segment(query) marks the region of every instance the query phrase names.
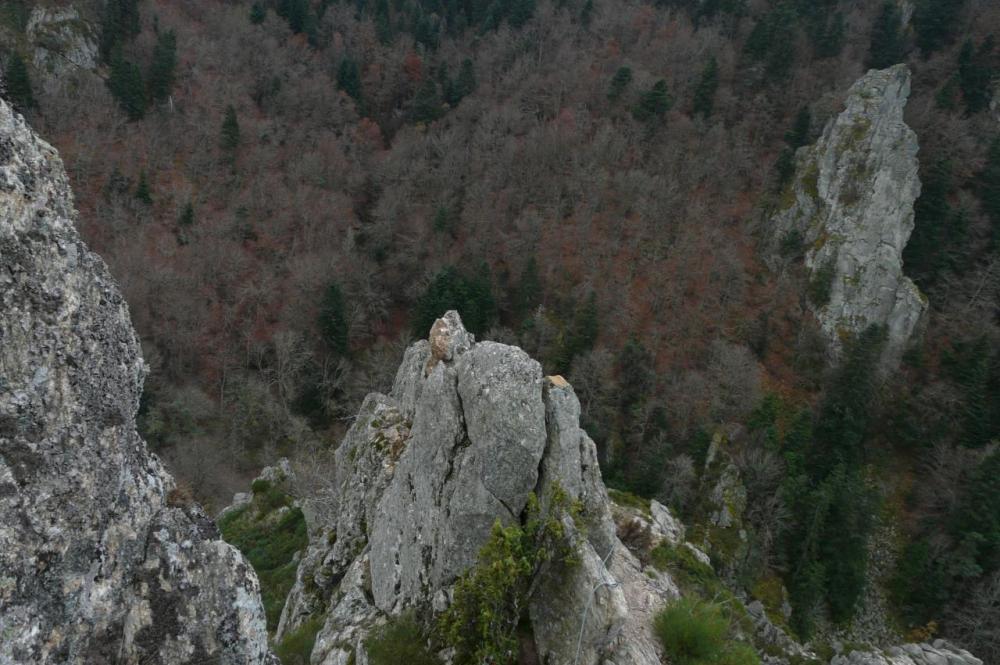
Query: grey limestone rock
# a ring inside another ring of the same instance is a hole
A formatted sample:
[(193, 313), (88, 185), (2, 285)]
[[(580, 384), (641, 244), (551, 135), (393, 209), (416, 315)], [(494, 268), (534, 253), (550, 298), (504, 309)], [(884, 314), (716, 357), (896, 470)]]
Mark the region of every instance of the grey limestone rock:
[(312, 616), (324, 616), (312, 661), (329, 665), (364, 660), (363, 638), (378, 622), (411, 608), (433, 614), (447, 607), (453, 585), (474, 564), (496, 521), (509, 525), (521, 521), (532, 492), (546, 505), (557, 487), (580, 507), (580, 530), (566, 517), (564, 524), (574, 543), (580, 566), (546, 568), (537, 580), (529, 611), (538, 654), (552, 665), (574, 664), (579, 644), (581, 665), (658, 665), (659, 649), (645, 621), (677, 592), (667, 575), (655, 581), (618, 540), (597, 461), (596, 446), (579, 426), (580, 405), (570, 385), (561, 377), (543, 378), (540, 365), (518, 348), (491, 342), (476, 343), (453, 311), (435, 322), (428, 341), (417, 342), (405, 354), (390, 396), (370, 394), (336, 454), (336, 519), (314, 530), (328, 535), (313, 540), (299, 567), (298, 578), (284, 610), (278, 638)]
[(850, 88), (844, 111), (828, 123), (816, 144), (800, 150), (796, 158), (796, 176), (783, 196), (780, 209), (771, 221), (776, 255), (780, 246), (789, 247), (797, 239), (803, 248), (813, 295), (811, 305), (834, 357), (841, 353), (844, 340), (874, 324), (886, 327), (888, 339), (884, 357), (888, 365), (895, 364), (921, 327), (928, 302), (912, 281), (902, 273), (902, 253), (913, 229), (914, 203), (920, 193), (916, 134), (904, 123), (903, 114), (910, 89), (910, 72), (904, 64), (880, 71), (871, 70)]
[(66, 174), (54, 149), (38, 138), (21, 118), (0, 101), (0, 516), (0, 663), (7, 664), (217, 662), (238, 665), (270, 662), (257, 578), (239, 553), (220, 540), (212, 521), (174, 489), (173, 481), (136, 432), (135, 421), (145, 369), (124, 301), (104, 262), (85, 247), (74, 229), (75, 212)]

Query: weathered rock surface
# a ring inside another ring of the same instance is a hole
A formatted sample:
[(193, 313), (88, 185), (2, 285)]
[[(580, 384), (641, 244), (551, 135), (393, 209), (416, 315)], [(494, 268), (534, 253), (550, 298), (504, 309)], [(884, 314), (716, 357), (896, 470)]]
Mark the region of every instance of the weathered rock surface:
[(96, 28), (83, 18), (75, 7), (68, 5), (63, 7), (45, 6), (33, 7), (26, 26), (26, 37), (34, 48), (33, 61), (36, 68), (47, 71), (57, 77), (72, 69), (95, 70), (99, 64)]
[(363, 663), (363, 637), (383, 618), (411, 608), (434, 613), (447, 607), (453, 582), (474, 564), (497, 519), (507, 525), (521, 520), (532, 492), (545, 503), (556, 484), (582, 507), (580, 532), (569, 519), (565, 525), (574, 538), (579, 566), (543, 571), (528, 609), (541, 662), (564, 665), (578, 661), (580, 665), (657, 665), (660, 651), (651, 631), (651, 616), (677, 593), (667, 576), (655, 580), (618, 540), (597, 461), (595, 445), (579, 426), (580, 406), (570, 385), (560, 377), (543, 377), (540, 365), (518, 348), (490, 342), (476, 343), (453, 311), (434, 324), (429, 341), (417, 342), (406, 353), (390, 395), (370, 394), (336, 454), (335, 496), (338, 505), (330, 524), (310, 525), (311, 543), (299, 567), (298, 578), (283, 612), (277, 640), (315, 615), (325, 617), (313, 653), (313, 662), (328, 665), (346, 663), (353, 656)]
[(817, 144), (800, 149), (796, 158), (796, 176), (783, 196), (782, 209), (772, 219), (775, 255), (794, 251), (795, 244), (804, 247), (812, 294), (811, 305), (835, 357), (841, 351), (844, 339), (874, 324), (887, 327), (886, 361), (896, 362), (920, 326), (928, 301), (902, 271), (902, 253), (913, 229), (913, 205), (920, 192), (916, 136), (902, 118), (910, 87), (910, 72), (904, 64), (881, 71), (871, 70), (851, 87), (844, 112), (829, 122)]
[(935, 640), (933, 644), (907, 644), (882, 651), (853, 651), (845, 655), (835, 656), (829, 665), (983, 665), (983, 661), (964, 650), (956, 647), (943, 640)]
[(54, 149), (36, 137), (23, 120), (0, 101), (0, 516), (0, 663), (24, 665), (36, 663), (227, 663), (235, 665), (271, 662), (257, 577), (236, 550), (222, 542), (212, 521), (174, 489), (173, 480), (137, 434), (134, 421), (145, 371), (126, 305), (104, 262), (84, 246), (73, 227), (75, 216), (66, 174)]

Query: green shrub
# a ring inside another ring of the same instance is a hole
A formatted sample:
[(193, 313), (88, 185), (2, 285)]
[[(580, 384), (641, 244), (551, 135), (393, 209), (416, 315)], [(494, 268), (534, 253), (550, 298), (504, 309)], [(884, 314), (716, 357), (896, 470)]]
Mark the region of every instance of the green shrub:
[(723, 652), (729, 625), (719, 605), (702, 602), (692, 598), (682, 598), (666, 608), (656, 617), (654, 625), (655, 633), (661, 641), (672, 662), (678, 665), (699, 664), (707, 662), (714, 663)]
[(312, 652), (318, 632), (323, 625), (323, 619), (320, 615), (310, 619), (298, 628), (286, 634), (284, 638), (274, 648), (274, 652), (283, 665), (309, 665)]
[(543, 564), (552, 560), (562, 566), (574, 564), (573, 551), (561, 519), (565, 515), (575, 513), (575, 508), (561, 489), (556, 488), (548, 503), (550, 508), (544, 514), (536, 497), (531, 494), (526, 511), (528, 517), (524, 523), (505, 527), (496, 522), (489, 540), (480, 551), (477, 565), (463, 575), (456, 584), (453, 603), (439, 618), (437, 629), (441, 639), (456, 650), (454, 662), (458, 665), (478, 665), (485, 662), (494, 665), (511, 665), (516, 662), (518, 654), (517, 627), (527, 608), (530, 589)]
[(730, 636), (730, 622), (725, 609), (721, 604), (703, 601), (690, 597), (680, 599), (660, 612), (655, 619), (654, 630), (674, 665), (760, 665), (760, 660), (752, 646), (732, 640)]
[(836, 266), (835, 261), (831, 258), (825, 262), (815, 270), (807, 286), (807, 296), (809, 300), (815, 307), (820, 308), (824, 307), (829, 303), (831, 295)]
[(439, 661), (427, 646), (427, 639), (422, 628), (413, 615), (408, 613), (390, 620), (390, 622), (373, 632), (365, 641), (369, 665), (438, 665)]

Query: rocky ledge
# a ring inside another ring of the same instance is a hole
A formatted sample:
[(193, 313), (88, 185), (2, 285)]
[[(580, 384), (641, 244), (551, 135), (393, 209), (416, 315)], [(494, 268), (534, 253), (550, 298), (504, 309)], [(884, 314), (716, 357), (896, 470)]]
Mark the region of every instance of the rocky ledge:
[(54, 149), (34, 135), (23, 119), (0, 101), (0, 516), (0, 664), (213, 663), (244, 665), (271, 662), (257, 576), (238, 551), (220, 540), (214, 523), (180, 490), (137, 434), (134, 420), (146, 372), (125, 303), (104, 262), (86, 248), (74, 230), (75, 213), (65, 171)]

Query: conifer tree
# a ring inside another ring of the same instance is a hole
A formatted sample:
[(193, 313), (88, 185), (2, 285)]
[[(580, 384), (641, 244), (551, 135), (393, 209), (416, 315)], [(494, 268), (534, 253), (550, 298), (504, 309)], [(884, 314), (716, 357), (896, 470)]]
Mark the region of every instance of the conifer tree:
[(672, 105), (672, 101), (669, 96), (666, 81), (661, 79), (654, 84), (652, 88), (642, 94), (638, 103), (633, 110), (633, 114), (635, 118), (641, 121), (648, 122), (655, 120), (661, 120)]
[(993, 140), (989, 149), (985, 166), (978, 176), (978, 189), (983, 208), (992, 223), (992, 245), (994, 249), (1000, 246), (1000, 135)]
[(142, 169), (135, 193), (135, 198), (139, 201), (147, 205), (151, 205), (153, 201), (150, 187), (147, 176), (146, 171)]
[(113, 65), (115, 55), (121, 48), (124, 43), (139, 34), (141, 26), (137, 0), (107, 0), (101, 22), (101, 33), (99, 43), (99, 52), (104, 61)]
[(510, 6), (508, 20), (511, 26), (516, 29), (521, 27), (531, 19), (534, 14), (536, 6), (535, 0), (509, 0)]
[(338, 283), (331, 282), (324, 293), (320, 308), (318, 323), (321, 335), (324, 342), (331, 351), (341, 356), (347, 356), (349, 349), (349, 327), (343, 295)]
[(613, 102), (618, 101), (632, 80), (632, 70), (626, 66), (621, 66), (616, 72), (611, 81), (607, 95), (609, 100)]
[(195, 213), (193, 203), (189, 200), (185, 205), (178, 219), (178, 224), (182, 227), (190, 227), (194, 225), (195, 221)]
[(16, 110), (23, 113), (36, 106), (28, 69), (23, 59), (16, 52), (11, 55), (4, 73), (4, 81), (6, 85), (6, 96)]
[(255, 2), (251, 8), (249, 17), (252, 24), (259, 25), (263, 23), (266, 19), (266, 7), (260, 2)]
[(958, 60), (958, 79), (967, 113), (971, 115), (986, 109), (989, 105), (993, 95), (991, 85), (997, 73), (991, 65), (991, 61), (995, 45), (994, 37), (990, 36), (986, 38), (981, 46), (977, 50), (971, 39), (965, 41), (960, 52)]
[(586, 0), (581, 10), (580, 17), (581, 24), (586, 28), (589, 28), (592, 21), (594, 7), (593, 0)]
[(139, 66), (125, 59), (119, 49), (112, 58), (111, 70), (107, 84), (113, 96), (117, 99), (131, 121), (139, 120), (144, 117), (147, 102), (145, 88)]
[(942, 160), (935, 163), (926, 175), (922, 175), (923, 184), (921, 194), (914, 206), (914, 229), (904, 251), (903, 257), (907, 273), (919, 284), (925, 287), (934, 282), (944, 264), (943, 260), (949, 226), (952, 220), (953, 214), (948, 198), (952, 189), (952, 167), (949, 161)]
[(928, 57), (935, 51), (941, 48), (952, 40), (954, 31), (967, 0), (917, 0), (915, 8), (913, 22), (916, 34), (916, 42), (921, 51), (924, 58)]
[(810, 142), (811, 122), (811, 113), (809, 107), (802, 107), (797, 114), (793, 126), (785, 135), (785, 140), (791, 149), (795, 150), (806, 145)]
[(388, 45), (392, 43), (394, 37), (389, 6), (388, 0), (376, 0), (374, 22), (377, 36), (380, 42), (384, 45)]
[(897, 3), (893, 1), (884, 2), (872, 28), (869, 53), (867, 61), (867, 67), (877, 69), (883, 69), (903, 61), (904, 57), (905, 41), (902, 29), (902, 18)]
[(542, 285), (535, 256), (530, 256), (526, 262), (514, 294), (513, 303), (513, 316), (518, 320), (530, 315), (541, 301), (542, 293)]
[(700, 80), (695, 90), (694, 101), (694, 111), (695, 115), (701, 114), (706, 119), (710, 117), (713, 111), (715, 94), (718, 86), (718, 64), (716, 58), (712, 56), (702, 72)]
[(595, 294), (592, 290), (583, 305), (577, 308), (559, 354), (554, 363), (558, 372), (568, 372), (575, 357), (593, 348), (598, 336), (598, 314)]
[(337, 77), (337, 85), (338, 89), (346, 93), (356, 101), (360, 103), (362, 94), (361, 85), (360, 73), (358, 65), (351, 57), (345, 56), (341, 61), (338, 68)]
[(421, 123), (429, 123), (439, 118), (442, 112), (442, 106), (436, 83), (432, 78), (426, 77), (417, 92), (411, 110), (411, 117), (414, 122)]
[(230, 104), (226, 109), (221, 129), (220, 138), (220, 145), (224, 151), (231, 153), (235, 153), (241, 141), (241, 133), (238, 118), (234, 107)]
[(459, 73), (456, 79), (455, 86), (455, 95), (459, 101), (475, 91), (477, 84), (475, 73), (474, 64), (471, 59), (466, 58), (461, 62)]
[(154, 101), (164, 101), (170, 96), (174, 81), (176, 64), (176, 38), (172, 29), (159, 34), (153, 54), (149, 72), (149, 88), (150, 98)]

